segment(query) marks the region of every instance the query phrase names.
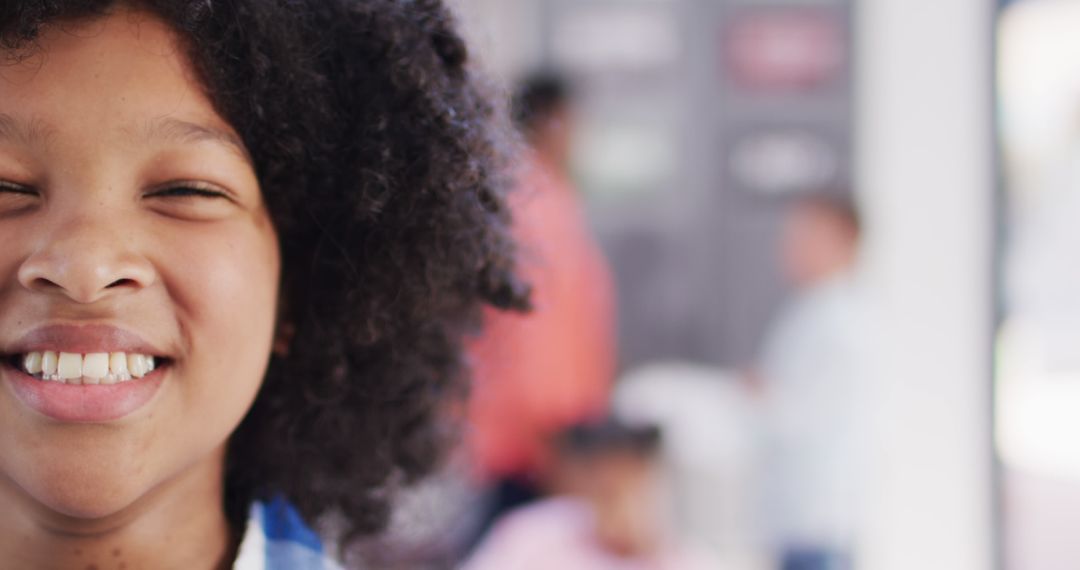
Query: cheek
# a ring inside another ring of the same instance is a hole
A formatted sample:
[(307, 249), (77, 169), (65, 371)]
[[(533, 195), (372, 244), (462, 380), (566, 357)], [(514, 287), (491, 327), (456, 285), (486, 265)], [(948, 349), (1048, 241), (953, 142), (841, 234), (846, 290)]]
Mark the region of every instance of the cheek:
[(280, 264), (277, 242), (269, 226), (247, 225), (236, 227), (226, 225), (202, 232), (192, 232), (175, 241), (165, 265), (170, 269), (163, 279), (177, 310), (176, 316), (184, 347), (176, 363), (177, 388), (183, 391), (186, 411), (211, 412), (225, 422), (235, 424), (250, 405), (264, 376), (274, 334)]

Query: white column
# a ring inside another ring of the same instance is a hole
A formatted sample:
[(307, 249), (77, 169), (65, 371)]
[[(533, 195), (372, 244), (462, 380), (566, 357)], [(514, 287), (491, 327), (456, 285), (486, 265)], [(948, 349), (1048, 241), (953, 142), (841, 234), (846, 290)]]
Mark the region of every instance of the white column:
[(868, 523), (859, 556), (859, 569), (888, 570), (932, 569), (987, 570), (993, 567), (993, 504), (990, 414), (991, 371), (993, 178), (991, 92), (993, 2), (989, 0), (862, 0), (856, 8), (857, 189), (866, 212), (869, 233), (865, 259), (884, 350), (878, 359), (875, 447)]

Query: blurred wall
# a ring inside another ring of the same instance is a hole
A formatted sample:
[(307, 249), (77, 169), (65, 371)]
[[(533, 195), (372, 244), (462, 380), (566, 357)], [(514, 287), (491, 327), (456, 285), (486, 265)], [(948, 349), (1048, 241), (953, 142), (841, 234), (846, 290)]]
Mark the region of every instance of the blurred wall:
[[(990, 0), (862, 0), (855, 11), (855, 187), (871, 226), (866, 258), (882, 349), (877, 361), (873, 435), (878, 450), (870, 480), (875, 481), (859, 568), (981, 570), (994, 567), (995, 510), (990, 407), (991, 389), (993, 190), (991, 87), (992, 20), (995, 3)], [(796, 109), (780, 98), (750, 111), (738, 105), (763, 103), (734, 96), (719, 77), (723, 25), (737, 10), (771, 6), (844, 7), (838, 1), (668, 0), (617, 2), (598, 0), (457, 0), (482, 47), (481, 54), (505, 81), (562, 53), (553, 43), (558, 19), (574, 8), (625, 4), (666, 13), (675, 21), (677, 48), (672, 61), (621, 71), (605, 67), (590, 75), (585, 111), (597, 118), (585, 137), (623, 145), (593, 147), (582, 174), (595, 222), (615, 262), (622, 290), (624, 366), (662, 357), (681, 357), (734, 366), (748, 359), (773, 307), (784, 293), (770, 261), (780, 201), (733, 193), (727, 143), (741, 135), (740, 119), (793, 119), (791, 112), (805, 113), (809, 132), (822, 128), (841, 154), (833, 177), (841, 183), (846, 174), (844, 94)], [(635, 180), (652, 178), (650, 188), (620, 187), (612, 173), (626, 167), (629, 156)], [(664, 33), (631, 16), (622, 23), (627, 33), (643, 30), (664, 46)], [(629, 116), (623, 127), (607, 125), (604, 117)]]
[(511, 81), (519, 75), (523, 69), (529, 69), (540, 64), (542, 59), (544, 28), (539, 25), (542, 0), (447, 0), (448, 4), (455, 10), (470, 42), (473, 56), (478, 59), (485, 70), (504, 83)]
[(787, 293), (776, 262), (777, 230), (789, 195), (826, 187), (844, 193), (849, 179), (850, 84), (849, 79), (848, 0), (761, 2), (750, 0), (454, 0), (484, 63), (506, 85), (537, 67), (553, 67), (567, 74), (578, 87), (581, 123), (574, 172), (588, 200), (591, 220), (613, 264), (619, 288), (621, 366), (626, 369), (658, 359), (682, 359), (739, 368), (751, 363), (768, 322)]

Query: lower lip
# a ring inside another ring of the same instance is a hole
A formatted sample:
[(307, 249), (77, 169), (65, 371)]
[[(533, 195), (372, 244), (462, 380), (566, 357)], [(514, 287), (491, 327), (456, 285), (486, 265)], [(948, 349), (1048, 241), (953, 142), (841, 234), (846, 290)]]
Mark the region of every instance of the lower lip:
[(160, 388), (167, 367), (159, 367), (142, 378), (111, 384), (87, 385), (76, 385), (53, 381), (40, 380), (10, 366), (4, 366), (4, 375), (9, 377), (16, 397), (27, 407), (57, 421), (73, 423), (99, 423), (117, 420), (134, 413), (146, 405)]

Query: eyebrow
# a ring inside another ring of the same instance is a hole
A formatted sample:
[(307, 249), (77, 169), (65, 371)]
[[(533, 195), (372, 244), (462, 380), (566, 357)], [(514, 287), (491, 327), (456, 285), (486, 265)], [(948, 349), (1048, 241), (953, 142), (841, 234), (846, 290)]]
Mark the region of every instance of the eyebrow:
[(29, 146), (33, 146), (46, 143), (51, 136), (55, 133), (55, 129), (40, 120), (34, 119), (27, 121), (23, 121), (4, 113), (0, 113), (0, 140), (14, 140)]
[[(137, 135), (147, 142), (162, 141), (169, 143), (180, 143), (195, 144), (205, 142), (221, 144), (230, 148), (246, 161), (252, 162), (251, 156), (243, 142), (235, 134), (209, 126), (170, 117), (161, 117), (147, 122)], [(44, 145), (56, 132), (56, 128), (39, 119), (22, 120), (9, 114), (0, 113), (0, 141), (13, 140), (28, 146)]]
[(174, 143), (185, 143), (189, 144), (207, 142), (222, 144), (230, 148), (246, 161), (252, 162), (251, 156), (240, 138), (229, 132), (209, 126), (169, 117), (162, 117), (150, 121), (146, 124), (142, 134), (148, 142), (157, 140)]

